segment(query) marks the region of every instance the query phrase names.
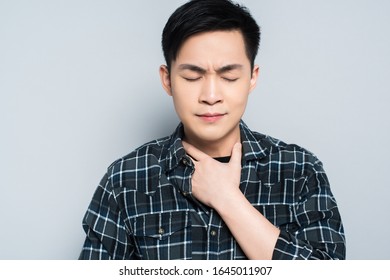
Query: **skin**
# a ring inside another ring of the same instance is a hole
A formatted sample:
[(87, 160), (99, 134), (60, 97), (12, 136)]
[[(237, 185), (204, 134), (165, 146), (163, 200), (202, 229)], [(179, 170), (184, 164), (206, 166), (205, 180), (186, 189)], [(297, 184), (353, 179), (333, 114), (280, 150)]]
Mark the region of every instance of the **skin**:
[[(168, 95), (172, 97), (176, 111), (184, 126), (185, 137), (183, 145), (187, 153), (192, 157), (195, 167), (195, 171), (192, 177), (192, 192), (195, 198), (216, 210), (227, 225), (249, 259), (271, 259), (274, 248), (280, 231), (251, 205), (239, 189), (241, 169), (241, 150), (239, 122), (244, 113), (250, 92), (255, 88), (260, 68), (256, 65), (251, 70), (250, 62), (246, 54), (244, 41), (241, 32), (235, 31), (220, 31), (200, 33), (192, 36), (185, 41), (180, 49), (176, 59), (172, 63), (170, 73), (165, 65), (160, 66), (160, 74), (162, 85)], [(230, 163), (220, 163), (212, 158), (231, 155)]]

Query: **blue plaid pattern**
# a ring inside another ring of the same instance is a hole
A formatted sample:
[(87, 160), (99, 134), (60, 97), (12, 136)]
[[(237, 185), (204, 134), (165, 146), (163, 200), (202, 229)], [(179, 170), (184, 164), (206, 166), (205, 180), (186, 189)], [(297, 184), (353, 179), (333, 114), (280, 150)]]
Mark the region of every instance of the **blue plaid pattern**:
[[(191, 178), (194, 168), (181, 143), (183, 128), (181, 124), (171, 136), (147, 143), (111, 165), (98, 186), (83, 220), (83, 227), (86, 233), (86, 238), (79, 259), (246, 259), (245, 255), (216, 211), (203, 205), (191, 195)], [(345, 239), (343, 227), (337, 205), (321, 163), (313, 154), (296, 145), (290, 145), (268, 136), (252, 131), (241, 120), (240, 125), (243, 152), (240, 188), (250, 203), (281, 231), (274, 250), (273, 259), (345, 259)]]

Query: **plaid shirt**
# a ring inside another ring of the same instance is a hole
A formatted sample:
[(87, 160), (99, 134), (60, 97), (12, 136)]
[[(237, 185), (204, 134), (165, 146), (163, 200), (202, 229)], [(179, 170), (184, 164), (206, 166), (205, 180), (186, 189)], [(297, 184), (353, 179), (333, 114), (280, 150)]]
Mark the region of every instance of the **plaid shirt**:
[[(228, 228), (216, 211), (198, 202), (191, 194), (191, 175), (194, 171), (194, 166), (182, 146), (183, 128), (181, 123), (172, 135), (146, 144), (112, 164), (98, 186), (83, 221), (83, 226), (87, 236), (79, 259), (246, 259), (245, 255), (233, 237)], [(312, 154), (299, 146), (286, 144), (273, 138), (252, 131), (241, 121), (240, 126), (243, 155), (240, 188), (250, 203), (272, 223), (281, 230), (273, 254), (273, 259), (345, 259), (345, 239), (343, 227), (338, 209), (321, 162)]]

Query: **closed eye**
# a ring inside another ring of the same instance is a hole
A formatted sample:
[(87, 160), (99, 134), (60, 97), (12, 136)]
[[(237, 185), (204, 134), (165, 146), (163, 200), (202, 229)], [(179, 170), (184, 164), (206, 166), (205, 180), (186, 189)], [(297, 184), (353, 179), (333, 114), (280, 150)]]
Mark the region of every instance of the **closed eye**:
[(223, 77), (221, 78), (228, 82), (234, 82), (238, 80), (240, 78), (231, 78)]
[(189, 78), (191, 77), (184, 77), (182, 78), (189, 82), (193, 82), (197, 81), (201, 79), (201, 77), (197, 77), (191, 78), (193, 77)]

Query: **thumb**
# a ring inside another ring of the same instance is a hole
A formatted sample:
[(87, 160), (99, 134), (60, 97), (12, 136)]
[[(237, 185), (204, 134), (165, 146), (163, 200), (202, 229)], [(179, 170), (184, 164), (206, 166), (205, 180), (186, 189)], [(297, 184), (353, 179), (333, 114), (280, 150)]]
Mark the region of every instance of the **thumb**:
[(242, 147), (241, 143), (236, 143), (233, 147), (230, 161), (228, 162), (231, 163), (236, 164), (240, 166), (241, 166), (242, 148)]

